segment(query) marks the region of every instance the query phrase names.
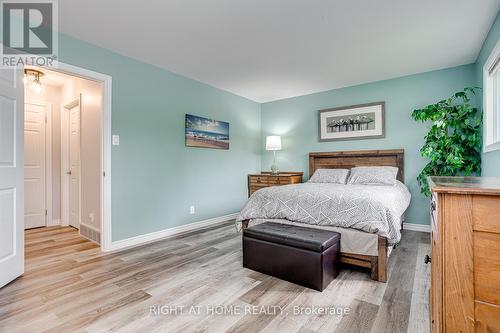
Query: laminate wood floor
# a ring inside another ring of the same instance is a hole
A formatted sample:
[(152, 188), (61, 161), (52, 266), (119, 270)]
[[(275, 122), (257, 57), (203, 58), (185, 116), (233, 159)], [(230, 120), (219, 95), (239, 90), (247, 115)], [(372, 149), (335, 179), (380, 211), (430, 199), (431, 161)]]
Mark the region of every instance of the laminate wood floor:
[(429, 234), (404, 231), (402, 242), (394, 251), (389, 261), (389, 275), (387, 284), (371, 281), (368, 272), (346, 269), (322, 293), (242, 268), (241, 237), (230, 222), (219, 226), (183, 235), (115, 253), (102, 254), (96, 245), (80, 237), (75, 229), (68, 227), (52, 227), (25, 231), (26, 266), (24, 275), (0, 290), (0, 332), (261, 332), (425, 332), (429, 330), (428, 309), (429, 267), (424, 264), (422, 259), (429, 251)]

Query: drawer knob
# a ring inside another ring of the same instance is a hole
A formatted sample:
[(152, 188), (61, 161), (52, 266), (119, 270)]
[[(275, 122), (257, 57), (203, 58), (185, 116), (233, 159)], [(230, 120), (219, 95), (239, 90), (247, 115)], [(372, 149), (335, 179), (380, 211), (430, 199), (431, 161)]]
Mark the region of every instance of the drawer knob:
[(424, 263), (427, 264), (430, 262), (431, 262), (431, 257), (429, 255), (425, 255), (424, 259)]

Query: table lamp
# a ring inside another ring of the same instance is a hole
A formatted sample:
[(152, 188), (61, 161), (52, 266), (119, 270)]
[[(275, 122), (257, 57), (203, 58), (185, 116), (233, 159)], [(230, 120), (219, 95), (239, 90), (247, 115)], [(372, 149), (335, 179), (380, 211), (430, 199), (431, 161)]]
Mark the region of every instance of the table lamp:
[(276, 163), (276, 151), (277, 151), (282, 149), (281, 140), (281, 136), (267, 136), (266, 139), (266, 150), (273, 151), (273, 164), (271, 167), (271, 172), (274, 176), (275, 175), (279, 174), (279, 170)]

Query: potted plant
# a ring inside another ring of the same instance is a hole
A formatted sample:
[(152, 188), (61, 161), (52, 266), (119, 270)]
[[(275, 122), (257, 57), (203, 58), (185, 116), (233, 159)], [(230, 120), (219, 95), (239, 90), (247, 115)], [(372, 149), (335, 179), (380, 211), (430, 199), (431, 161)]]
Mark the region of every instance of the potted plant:
[(421, 155), (429, 161), (417, 178), (422, 193), (429, 196), (430, 192), (427, 180), (427, 176), (448, 176), (480, 174), (481, 170), (481, 134), (482, 114), (471, 104), (471, 99), (479, 88), (466, 88), (462, 91), (455, 93), (452, 97), (413, 111), (412, 116), (414, 120), (423, 122), (432, 121), (431, 125), (425, 139), (425, 143), (420, 151)]

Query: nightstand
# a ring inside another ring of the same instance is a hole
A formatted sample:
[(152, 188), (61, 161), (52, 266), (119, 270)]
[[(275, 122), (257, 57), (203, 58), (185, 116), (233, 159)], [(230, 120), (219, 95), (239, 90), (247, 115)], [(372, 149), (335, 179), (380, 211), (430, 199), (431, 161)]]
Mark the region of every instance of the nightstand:
[(291, 184), (302, 183), (303, 172), (281, 172), (277, 175), (273, 175), (269, 172), (263, 172), (259, 174), (248, 174), (248, 194), (249, 196), (256, 191), (260, 189), (265, 187), (286, 185)]

